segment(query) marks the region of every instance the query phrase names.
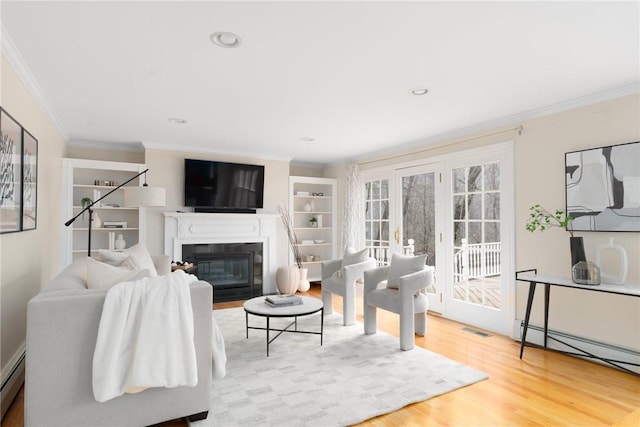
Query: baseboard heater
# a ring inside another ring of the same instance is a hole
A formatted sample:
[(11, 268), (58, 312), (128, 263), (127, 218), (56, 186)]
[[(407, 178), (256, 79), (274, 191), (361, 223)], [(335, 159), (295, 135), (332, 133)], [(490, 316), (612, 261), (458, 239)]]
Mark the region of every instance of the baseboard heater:
[(2, 382), (0, 387), (1, 413), (3, 418), (10, 405), (24, 382), (25, 374), (25, 360), (26, 352), (23, 350), (4, 379), (3, 377)]
[[(559, 331), (548, 329), (547, 339), (547, 349), (590, 360), (618, 368), (624, 371), (636, 374), (640, 374), (640, 351), (595, 340)], [(527, 345), (534, 344), (532, 345), (542, 347), (544, 344), (544, 328), (530, 323), (527, 332)], [(521, 341), (522, 333), (524, 326), (524, 321), (519, 321), (519, 340)], [(526, 349), (523, 358), (526, 357)]]

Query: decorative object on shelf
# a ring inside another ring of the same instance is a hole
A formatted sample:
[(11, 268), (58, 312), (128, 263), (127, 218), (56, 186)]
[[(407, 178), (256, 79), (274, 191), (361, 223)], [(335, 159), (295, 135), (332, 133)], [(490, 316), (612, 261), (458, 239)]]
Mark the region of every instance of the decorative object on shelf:
[(4, 109), (0, 107), (0, 169), (2, 173), (0, 177), (0, 233), (18, 232), (36, 228), (37, 208), (37, 155), (38, 141), (11, 116)]
[(543, 231), (550, 227), (554, 227), (565, 228), (570, 234), (571, 264), (572, 267), (581, 261), (587, 261), (584, 250), (583, 237), (574, 237), (572, 226), (571, 228), (572, 217), (563, 210), (558, 209), (553, 213), (549, 212), (538, 204), (530, 206), (530, 216), (526, 224), (526, 229), (531, 232), (538, 230)]
[(94, 189), (93, 192), (93, 200), (95, 200), (97, 201), (95, 205), (93, 206), (98, 207), (100, 207), (101, 206), (99, 201), (101, 198), (101, 192), (98, 190)]
[(121, 250), (125, 249), (126, 245), (126, 241), (124, 239), (122, 234), (119, 234), (117, 240), (115, 240), (114, 246), (116, 250)]
[(99, 199), (94, 201), (84, 208), (76, 215), (64, 224), (68, 227), (78, 218), (88, 211), (89, 215), (88, 240), (87, 250), (89, 258), (91, 255), (91, 237), (93, 214), (93, 206), (114, 192), (140, 176), (145, 175), (145, 181), (143, 186), (132, 186), (124, 188), (124, 205), (130, 207), (150, 207), (165, 206), (165, 189), (160, 187), (149, 187), (146, 181), (146, 173), (149, 169), (148, 168), (108, 192)]
[(316, 244), (322, 244), (326, 241), (322, 239), (315, 239), (314, 242)]
[(318, 228), (318, 221), (316, 217), (314, 216), (309, 220), (309, 224), (311, 228)]
[(110, 251), (114, 251), (115, 249), (115, 233), (113, 232), (109, 232), (108, 235), (108, 248)]
[[(93, 203), (92, 199), (88, 197), (84, 197), (83, 199), (82, 197), (81, 203), (82, 209), (85, 210), (86, 210), (87, 207)], [(82, 215), (82, 219), (84, 219), (84, 211), (83, 211)]]
[(279, 206), (278, 209), (283, 225), (287, 234), (288, 240), (293, 253), (296, 264), (299, 269), (302, 268), (302, 264), (301, 257), (297, 243), (298, 241), (297, 237), (293, 229), (293, 226), (289, 212), (285, 207)]
[(309, 192), (303, 191), (299, 191), (295, 193), (297, 194), (295, 195), (303, 197), (308, 197), (310, 195)]
[(305, 203), (304, 207), (304, 211), (306, 212), (310, 212), (312, 211), (312, 207), (310, 203), (308, 202), (306, 203)]
[(101, 228), (103, 224), (103, 222), (97, 212), (91, 217), (90, 215), (90, 221), (93, 223), (89, 226), (91, 227), (96, 228)]
[(590, 261), (580, 261), (572, 267), (572, 280), (576, 283), (586, 285), (598, 285), (601, 283), (600, 268)]
[[(601, 269), (601, 278), (605, 283), (616, 284), (620, 285), (625, 283), (626, 278), (628, 271), (628, 264), (626, 251), (622, 246), (614, 244), (613, 238), (610, 238), (607, 244), (602, 245), (597, 249), (596, 256), (596, 263)], [(604, 269), (604, 265), (603, 260), (605, 259), (609, 260), (611, 256), (604, 255), (608, 252), (612, 253), (613, 257), (617, 257), (617, 267), (612, 270)]]
[(300, 279), (299, 283), (298, 288), (297, 290), (301, 292), (307, 292), (310, 288), (310, 283), (307, 277), (308, 273), (308, 269), (307, 268), (304, 268), (300, 269)]
[(276, 283), (279, 294), (288, 295), (295, 294), (300, 284), (300, 273), (301, 269), (296, 265), (291, 265), (278, 268), (276, 275)]

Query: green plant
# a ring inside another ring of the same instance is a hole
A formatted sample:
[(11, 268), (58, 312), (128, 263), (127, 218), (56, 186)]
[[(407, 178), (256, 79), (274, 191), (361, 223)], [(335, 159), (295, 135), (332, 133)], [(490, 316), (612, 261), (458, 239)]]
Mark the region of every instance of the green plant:
[(569, 232), (571, 237), (573, 237), (573, 230), (569, 227), (573, 218), (563, 210), (559, 209), (555, 210), (553, 214), (537, 204), (530, 207), (530, 216), (526, 224), (526, 229), (531, 232), (538, 230), (543, 231), (549, 227), (555, 227), (564, 228)]
[[(87, 197), (85, 197), (81, 199), (81, 204), (83, 210), (93, 202), (91, 198)], [(84, 212), (82, 215), (82, 219), (84, 219)]]

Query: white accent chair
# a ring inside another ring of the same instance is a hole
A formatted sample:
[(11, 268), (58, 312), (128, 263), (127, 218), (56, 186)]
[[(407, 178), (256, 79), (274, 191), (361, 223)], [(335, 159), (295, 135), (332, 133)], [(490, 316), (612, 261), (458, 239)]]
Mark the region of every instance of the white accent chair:
[(326, 261), (321, 263), (321, 292), (325, 315), (333, 313), (333, 293), (342, 296), (343, 300), (343, 325), (347, 326), (355, 324), (356, 318), (356, 282), (362, 278), (365, 271), (376, 267), (376, 260), (366, 256), (367, 250), (357, 252), (347, 249), (343, 258)]
[(426, 313), (428, 309), (428, 300), (423, 291), (434, 282), (434, 267), (424, 265), (426, 256), (410, 257), (397, 254), (393, 254), (391, 264), (364, 272), (364, 326), (365, 334), (373, 334), (377, 332), (377, 321), (376, 316), (378, 308), (399, 314), (400, 340), (400, 350), (410, 350), (414, 348), (414, 334), (424, 336), (426, 332)]

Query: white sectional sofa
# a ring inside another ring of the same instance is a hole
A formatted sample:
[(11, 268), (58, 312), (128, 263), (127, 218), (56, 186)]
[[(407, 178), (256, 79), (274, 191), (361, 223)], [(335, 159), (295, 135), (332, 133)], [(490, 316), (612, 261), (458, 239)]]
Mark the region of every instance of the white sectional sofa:
[[(197, 387), (151, 388), (136, 394), (126, 394), (103, 403), (95, 401), (92, 389), (92, 361), (103, 304), (107, 290), (86, 289), (86, 259), (75, 261), (54, 279), (47, 288), (28, 303), (26, 353), (25, 406), (25, 423), (26, 427), (47, 426), (146, 426), (178, 418), (189, 417), (193, 420), (205, 418), (210, 404), (212, 353), (212, 326), (211, 315), (212, 287), (208, 282), (198, 281), (191, 283), (191, 298), (194, 317), (194, 336), (198, 373)], [(158, 273), (162, 275), (170, 273), (170, 261), (168, 256), (152, 257)]]

